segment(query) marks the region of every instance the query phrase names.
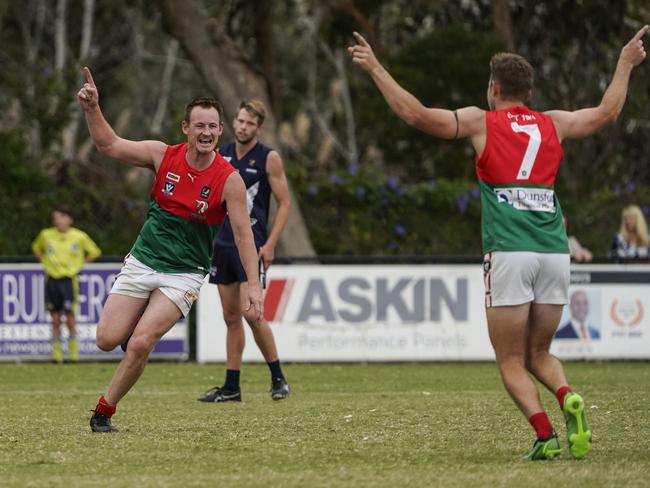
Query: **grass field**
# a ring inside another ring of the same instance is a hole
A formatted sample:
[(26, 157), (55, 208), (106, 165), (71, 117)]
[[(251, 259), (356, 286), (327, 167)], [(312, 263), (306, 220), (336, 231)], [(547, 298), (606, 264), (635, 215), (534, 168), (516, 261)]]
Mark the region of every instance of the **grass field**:
[(222, 381), (223, 365), (150, 363), (141, 380), (120, 404), (113, 423), (122, 431), (117, 434), (92, 434), (87, 426), (90, 412), (116, 364), (47, 365), (43, 364), (0, 364), (0, 487), (173, 487), (262, 486), (331, 487), (402, 486), (414, 487), (483, 486), (650, 486), (650, 363), (568, 363), (567, 371), (575, 388), (585, 396), (594, 437), (593, 449), (587, 459), (575, 462), (567, 452), (563, 420), (554, 398), (546, 391), (542, 397), (566, 451), (560, 460), (531, 463), (519, 460), (532, 446), (533, 432), (504, 392), (494, 364), (285, 365), (285, 371), (294, 389), (290, 398), (276, 403), (270, 399), (267, 368), (262, 365), (245, 365), (242, 376), (244, 401), (240, 404), (203, 404), (194, 400), (201, 392)]

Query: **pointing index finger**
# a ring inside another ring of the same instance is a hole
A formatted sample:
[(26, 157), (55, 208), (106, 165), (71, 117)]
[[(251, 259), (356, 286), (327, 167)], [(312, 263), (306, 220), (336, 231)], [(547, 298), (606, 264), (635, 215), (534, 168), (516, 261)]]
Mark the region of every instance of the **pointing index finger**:
[(93, 79), (90, 69), (88, 67), (84, 67), (84, 73), (86, 77), (88, 84), (89, 84), (94, 87), (96, 86)]
[(650, 26), (648, 25), (644, 25), (636, 34), (633, 38), (634, 41), (639, 40), (647, 33), (650, 28)]
[(359, 45), (366, 47), (370, 47), (368, 43), (362, 35), (355, 31), (353, 34)]

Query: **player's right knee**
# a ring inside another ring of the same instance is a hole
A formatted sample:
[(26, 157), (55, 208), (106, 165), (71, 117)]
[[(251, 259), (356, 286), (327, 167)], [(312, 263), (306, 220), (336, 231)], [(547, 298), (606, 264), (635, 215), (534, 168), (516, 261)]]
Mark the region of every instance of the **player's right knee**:
[(112, 351), (119, 343), (115, 339), (111, 337), (106, 334), (104, 334), (98, 329), (96, 337), (96, 344), (99, 349), (106, 352)]

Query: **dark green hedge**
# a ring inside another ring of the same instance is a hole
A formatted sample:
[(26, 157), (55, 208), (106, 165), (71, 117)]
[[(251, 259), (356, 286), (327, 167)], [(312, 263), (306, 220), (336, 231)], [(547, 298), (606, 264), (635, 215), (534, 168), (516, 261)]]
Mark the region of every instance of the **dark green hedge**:
[[(477, 256), (481, 254), (480, 230), (480, 197), (476, 181), (439, 179), (415, 184), (403, 184), (398, 179), (370, 169), (358, 170), (352, 167), (347, 173), (342, 172), (310, 182), (297, 174), (291, 175), (317, 254), (380, 255), (384, 254), (453, 255), (470, 255)], [(591, 249), (595, 256), (604, 257), (612, 239), (620, 224), (620, 215), (623, 207), (630, 204), (638, 204), (646, 215), (650, 214), (650, 187), (631, 184), (601, 189), (586, 195), (576, 195), (560, 191), (559, 196), (569, 223), (569, 233), (577, 236), (583, 245)]]

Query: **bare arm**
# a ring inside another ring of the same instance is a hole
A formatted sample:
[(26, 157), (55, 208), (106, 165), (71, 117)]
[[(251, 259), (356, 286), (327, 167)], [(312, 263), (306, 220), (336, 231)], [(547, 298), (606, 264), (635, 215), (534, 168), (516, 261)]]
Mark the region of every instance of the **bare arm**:
[(233, 172), (228, 178), (224, 186), (222, 199), (226, 204), (235, 242), (239, 255), (247, 276), (247, 290), (245, 299), (247, 304), (246, 310), (253, 306), (258, 320), (262, 318), (263, 311), (262, 292), (259, 277), (258, 259), (246, 204), (246, 189), (242, 179), (237, 172)]
[(383, 66), (379, 63), (367, 41), (358, 33), (354, 33), (357, 44), (348, 48), (353, 61), (367, 71), (391, 108), (406, 123), (434, 136), (445, 139), (451, 139), (471, 137), (476, 148), (475, 138), (484, 138), (485, 130), (485, 118), (484, 111), (477, 107), (467, 107), (457, 110), (454, 116), (454, 111), (443, 109), (425, 107), (419, 100), (397, 83)]
[(591, 135), (607, 125), (616, 121), (624, 105), (628, 90), (629, 79), (633, 69), (645, 59), (646, 54), (641, 40), (650, 27), (646, 25), (625, 45), (621, 51), (613, 77), (600, 103), (597, 107), (582, 109), (573, 112), (556, 110), (546, 112), (553, 120), (560, 140), (584, 138)]
[(290, 196), (282, 159), (276, 151), (271, 151), (267, 158), (266, 168), (269, 182), (273, 195), (277, 203), (277, 208), (273, 224), (268, 236), (266, 243), (260, 248), (259, 255), (264, 261), (265, 268), (268, 268), (273, 263), (275, 249), (278, 240), (287, 222), (289, 213), (290, 203)]
[(157, 170), (164, 155), (167, 145), (160, 141), (132, 141), (119, 137), (105, 119), (99, 106), (99, 94), (89, 69), (85, 66), (84, 71), (87, 81), (77, 94), (79, 105), (83, 108), (90, 135), (98, 150), (110, 157), (136, 166), (147, 167)]

